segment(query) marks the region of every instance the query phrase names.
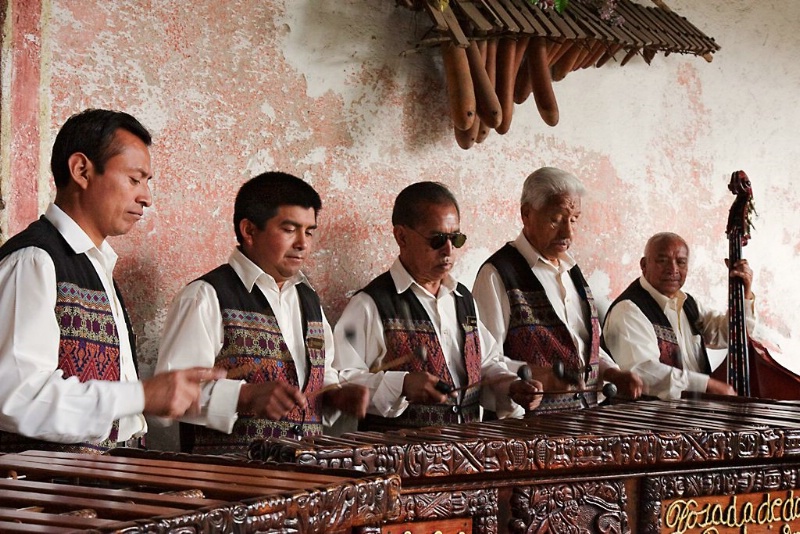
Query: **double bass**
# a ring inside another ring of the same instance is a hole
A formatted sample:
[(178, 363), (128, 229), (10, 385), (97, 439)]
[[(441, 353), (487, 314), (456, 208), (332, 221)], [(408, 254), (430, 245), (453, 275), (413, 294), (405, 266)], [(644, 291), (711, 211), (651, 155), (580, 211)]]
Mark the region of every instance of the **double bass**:
[[(740, 278), (729, 277), (728, 305), (729, 345), (726, 360), (715, 372), (713, 376), (730, 384), (740, 396), (765, 398), (781, 400), (800, 400), (800, 377), (776, 361), (762, 344), (748, 335), (745, 325), (745, 299), (743, 282)], [(742, 248), (749, 241), (754, 209), (751, 182), (744, 171), (739, 170), (732, 173), (728, 188), (736, 197), (730, 209), (726, 232), (729, 243), (729, 268), (742, 258)]]

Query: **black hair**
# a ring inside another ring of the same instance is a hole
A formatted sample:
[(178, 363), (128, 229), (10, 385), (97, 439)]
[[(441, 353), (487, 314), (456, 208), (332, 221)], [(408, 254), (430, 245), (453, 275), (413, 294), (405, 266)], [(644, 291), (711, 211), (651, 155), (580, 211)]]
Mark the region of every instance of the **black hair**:
[(51, 169), (56, 187), (61, 188), (67, 186), (70, 181), (69, 158), (76, 153), (82, 153), (92, 162), (98, 173), (102, 174), (109, 159), (120, 153), (123, 147), (115, 141), (115, 134), (118, 129), (126, 130), (139, 138), (146, 146), (150, 146), (152, 138), (148, 130), (135, 118), (128, 113), (101, 109), (87, 109), (70, 117), (58, 132), (53, 147), (51, 159)]
[(277, 214), (279, 207), (288, 205), (314, 209), (315, 217), (321, 209), (321, 200), (319, 195), (313, 187), (298, 177), (282, 172), (266, 172), (255, 177), (246, 182), (239, 190), (236, 197), (234, 207), (234, 225), (237, 241), (241, 244), (243, 240), (239, 227), (240, 221), (247, 219), (263, 230), (266, 222)]
[(430, 204), (439, 205), (454, 205), (460, 218), (460, 212), (457, 200), (453, 194), (444, 184), (438, 182), (424, 181), (409, 185), (400, 192), (395, 200), (392, 216), (392, 224), (406, 226), (414, 228), (424, 220), (425, 216), (423, 207)]

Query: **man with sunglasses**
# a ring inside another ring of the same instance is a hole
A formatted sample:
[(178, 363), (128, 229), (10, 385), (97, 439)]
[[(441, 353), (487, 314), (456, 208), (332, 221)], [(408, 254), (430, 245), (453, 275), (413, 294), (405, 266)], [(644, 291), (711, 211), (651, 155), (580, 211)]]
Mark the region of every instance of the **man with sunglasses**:
[(282, 172), (267, 172), (244, 183), (235, 198), (233, 223), (238, 244), (227, 262), (186, 286), (172, 303), (161, 342), (156, 373), (198, 365), (212, 366), (227, 369), (227, 379), (207, 384), (202, 413), (181, 423), (181, 449), (185, 452), (212, 454), (245, 454), (252, 440), (272, 437), (295, 438), (323, 433), (323, 407), (362, 416), (366, 410), (367, 390), (361, 386), (339, 383), (338, 376), (331, 366), (333, 359), (333, 335), (316, 293), (301, 270), (313, 249), (321, 200), (314, 188), (299, 178)]
[[(568, 253), (581, 213), (581, 198), (585, 192), (584, 186), (574, 175), (556, 168), (544, 167), (531, 174), (524, 183), (521, 199), (521, 213), (523, 228), (516, 240), (505, 245), (488, 259), (479, 271), (473, 289), (477, 304), (486, 325), (498, 341), (503, 343), (504, 353), (515, 360), (527, 363), (536, 378), (544, 384), (545, 392), (539, 412), (581, 408), (597, 404), (597, 387), (605, 381), (615, 383), (621, 396), (636, 398), (642, 394), (642, 381), (637, 375), (622, 371), (600, 347), (600, 324), (592, 293), (576, 262)], [(564, 393), (571, 390), (580, 393)]]
[(457, 200), (443, 184), (432, 182), (419, 182), (406, 187), (396, 198), (392, 215), (393, 233), (399, 248), (399, 256), (388, 271), (377, 277), (351, 299), (335, 328), (336, 357), (334, 365), (346, 381), (365, 385), (371, 391), (367, 417), (358, 424), (361, 431), (451, 424), (478, 420), (482, 389), (492, 389), (499, 402), (489, 407), (517, 415), (536, 408), (540, 400), (539, 383), (522, 381), (509, 370), (497, 344), (481, 323), (469, 290), (451, 276), (455, 249), (464, 246), (467, 237), (460, 231), (460, 216)]

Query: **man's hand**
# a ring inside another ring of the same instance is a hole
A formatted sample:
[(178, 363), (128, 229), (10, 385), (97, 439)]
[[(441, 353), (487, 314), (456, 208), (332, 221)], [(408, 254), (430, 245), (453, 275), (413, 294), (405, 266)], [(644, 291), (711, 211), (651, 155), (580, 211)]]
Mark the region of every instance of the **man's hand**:
[(324, 402), (341, 411), (355, 416), (360, 419), (365, 418), (369, 401), (369, 390), (365, 386), (353, 384), (345, 384), (340, 388), (329, 391), (324, 394)]
[(279, 420), (297, 406), (303, 409), (307, 409), (307, 400), (299, 389), (282, 382), (267, 382), (255, 384), (246, 383), (241, 385), (237, 410), (241, 413), (273, 420)]
[(751, 290), (753, 278), (753, 273), (746, 259), (740, 259), (731, 267), (728, 259), (724, 260), (729, 269), (729, 276), (733, 278), (740, 278), (743, 282), (744, 295), (746, 299), (751, 300), (755, 297), (754, 296)]
[(225, 370), (213, 368), (190, 368), (162, 373), (142, 381), (145, 400), (143, 414), (172, 418), (178, 418), (186, 414), (195, 415), (200, 411), (199, 401), (201, 393), (201, 386), (203, 382), (221, 379), (225, 377)]
[(641, 377), (637, 374), (630, 371), (622, 371), (618, 369), (609, 368), (604, 371), (603, 380), (613, 383), (617, 388), (617, 396), (630, 399), (638, 399), (643, 393), (644, 385)]
[[(434, 404), (443, 403), (447, 401), (448, 396), (437, 390), (435, 386), (439, 382), (439, 378), (427, 372), (413, 372), (406, 375), (404, 380), (402, 393), (407, 399), (409, 403), (424, 404)], [(457, 396), (457, 392), (452, 392), (449, 396)]]
[(713, 378), (709, 378), (707, 386), (706, 393), (721, 395), (736, 396), (737, 394), (733, 387), (729, 384)]
[(548, 366), (536, 366), (528, 365), (531, 371), (532, 378), (539, 383), (539, 387), (545, 392), (554, 391), (560, 391), (580, 389), (585, 389), (585, 383), (582, 374), (579, 376), (572, 376), (576, 381), (561, 379), (556, 376), (552, 367)]
[(536, 380), (525, 381), (521, 380), (516, 380), (509, 385), (509, 396), (514, 402), (521, 406), (527, 411), (533, 411), (540, 405), (543, 396), (542, 393), (543, 390), (542, 383)]

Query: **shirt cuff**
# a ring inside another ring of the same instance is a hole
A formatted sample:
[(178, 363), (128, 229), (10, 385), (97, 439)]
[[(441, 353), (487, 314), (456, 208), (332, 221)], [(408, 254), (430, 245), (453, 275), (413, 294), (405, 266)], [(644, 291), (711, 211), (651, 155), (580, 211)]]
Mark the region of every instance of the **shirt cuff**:
[(384, 417), (395, 417), (403, 413), (409, 404), (403, 394), (403, 384), (407, 373), (398, 371), (389, 371), (384, 373), (383, 379), (375, 392), (372, 403), (378, 414)]
[(120, 393), (114, 396), (114, 409), (115, 419), (120, 419), (124, 417), (139, 416), (143, 413), (145, 405), (144, 385), (139, 381), (121, 381), (115, 383), (116, 389)]
[(606, 370), (611, 369), (621, 370), (619, 364), (603, 351), (600, 352), (598, 370), (600, 378), (603, 376)]
[(695, 392), (704, 393), (707, 391), (708, 383), (710, 377), (702, 373), (693, 373), (689, 373), (688, 382), (688, 391)]
[(506, 406), (498, 406), (496, 414), (499, 419), (511, 418), (515, 418), (519, 419), (524, 418), (526, 412), (523, 408), (514, 402), (510, 400), (509, 401)]
[[(121, 414), (118, 418), (119, 422), (117, 439), (118, 437), (118, 441), (126, 441), (132, 437), (145, 435), (147, 428), (147, 424), (143, 415), (145, 401), (143, 384), (138, 381), (122, 381), (113, 383), (123, 389), (120, 395), (116, 397), (116, 413)], [(105, 434), (102, 439), (107, 439), (108, 434)]]
[(238, 401), (241, 388), (244, 381), (236, 380), (220, 379), (214, 384), (208, 404), (206, 415), (206, 427), (230, 434), (232, 432), (233, 426), (238, 417), (237, 410)]

